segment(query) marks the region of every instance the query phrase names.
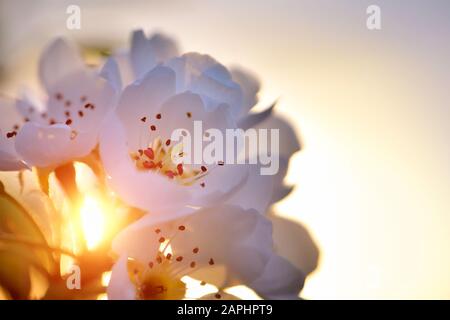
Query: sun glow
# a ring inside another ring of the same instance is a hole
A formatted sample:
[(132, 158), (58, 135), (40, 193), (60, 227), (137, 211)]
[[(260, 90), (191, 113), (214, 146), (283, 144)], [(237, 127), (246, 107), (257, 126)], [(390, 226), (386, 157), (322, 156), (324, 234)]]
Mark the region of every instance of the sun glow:
[(95, 198), (91, 196), (86, 196), (82, 205), (80, 213), (81, 215), (83, 231), (87, 246), (89, 250), (96, 248), (101, 242), (103, 238), (105, 231), (105, 218), (101, 203)]

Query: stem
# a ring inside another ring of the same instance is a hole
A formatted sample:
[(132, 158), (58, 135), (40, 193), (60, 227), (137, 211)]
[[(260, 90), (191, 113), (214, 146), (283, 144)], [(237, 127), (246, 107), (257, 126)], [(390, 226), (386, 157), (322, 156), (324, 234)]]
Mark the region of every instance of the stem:
[(33, 241), (23, 238), (18, 238), (18, 237), (3, 233), (0, 233), (0, 241), (3, 241), (17, 243), (22, 244), (33, 247), (46, 250), (51, 252), (55, 252), (61, 254), (69, 256), (75, 259), (79, 259), (76, 255), (69, 251), (64, 249), (50, 246), (48, 244), (42, 243), (37, 243)]

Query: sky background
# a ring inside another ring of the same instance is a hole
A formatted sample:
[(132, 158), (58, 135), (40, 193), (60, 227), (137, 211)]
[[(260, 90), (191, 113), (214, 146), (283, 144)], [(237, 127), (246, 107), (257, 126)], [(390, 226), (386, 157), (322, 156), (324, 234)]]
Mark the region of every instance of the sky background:
[[(278, 214), (294, 218), (307, 228), (320, 249), (319, 267), (307, 281), (303, 295), (307, 298), (450, 298), (450, 104), (450, 1), (421, 1), (407, 0), (375, 1), (351, 0), (205, 1), (24, 1), (0, 0), (0, 89), (13, 94), (20, 84), (35, 81), (37, 55), (51, 38), (62, 35), (85, 44), (125, 46), (131, 29), (142, 28), (148, 31), (161, 31), (177, 38), (182, 50), (209, 53), (224, 64), (244, 66), (258, 75), (263, 85), (261, 106), (279, 98), (278, 112), (292, 121), (304, 144), (304, 149), (292, 158), (288, 181), (297, 185), (293, 193), (276, 207)], [(81, 30), (67, 30), (65, 9), (70, 3), (81, 6)], [(366, 8), (372, 4), (380, 5), (382, 30), (371, 31), (366, 28)]]

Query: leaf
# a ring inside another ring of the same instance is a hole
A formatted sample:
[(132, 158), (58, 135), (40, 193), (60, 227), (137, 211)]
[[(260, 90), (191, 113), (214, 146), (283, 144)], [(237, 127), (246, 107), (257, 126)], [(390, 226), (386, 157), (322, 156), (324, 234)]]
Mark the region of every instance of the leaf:
[(0, 284), (9, 294), (14, 299), (28, 299), (31, 285), (29, 274), (29, 270), (30, 264), (27, 258), (17, 253), (10, 250), (0, 250)]
[[(0, 242), (5, 242), (5, 240), (1, 241), (2, 239), (1, 235), (8, 235), (6, 241), (11, 247), (15, 236), (20, 239), (25, 239), (31, 243), (35, 243), (40, 245), (47, 246), (47, 242), (42, 232), (34, 220), (24, 207), (5, 191), (3, 184), (0, 182)], [(23, 254), (27, 256), (39, 257), (40, 267), (52, 272), (56, 266), (50, 253), (45, 250), (22, 243), (20, 244), (16, 243), (14, 246), (16, 249), (23, 248)], [(33, 260), (33, 257), (28, 258)]]

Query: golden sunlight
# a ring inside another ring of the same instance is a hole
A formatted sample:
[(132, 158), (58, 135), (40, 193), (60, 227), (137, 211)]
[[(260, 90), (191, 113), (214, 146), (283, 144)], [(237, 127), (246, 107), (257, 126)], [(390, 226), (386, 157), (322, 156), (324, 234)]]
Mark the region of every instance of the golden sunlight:
[(89, 250), (91, 250), (98, 246), (102, 240), (103, 236), (105, 232), (105, 218), (100, 201), (95, 198), (91, 196), (86, 196), (82, 205), (80, 213), (81, 215), (83, 231), (87, 246)]

